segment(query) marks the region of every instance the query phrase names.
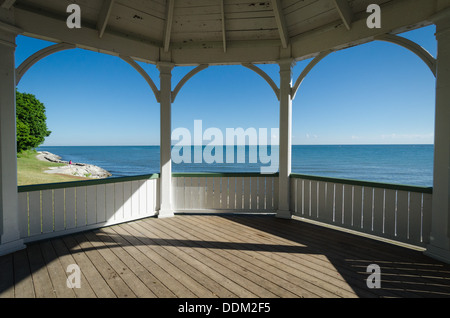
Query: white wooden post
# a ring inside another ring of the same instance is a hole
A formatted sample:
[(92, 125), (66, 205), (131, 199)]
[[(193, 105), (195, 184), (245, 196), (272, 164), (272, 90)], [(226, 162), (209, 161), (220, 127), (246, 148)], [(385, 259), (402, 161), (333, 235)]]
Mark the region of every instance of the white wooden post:
[(446, 262), (450, 262), (450, 10), (437, 16), (435, 21), (436, 27), (436, 35), (438, 43), (437, 71), (436, 94), (435, 136), (434, 181), (432, 203), (432, 223), (430, 243), (427, 249), (426, 254)]
[(292, 215), (290, 209), (290, 181), (289, 179), (291, 171), (291, 153), (292, 143), (291, 139), (292, 131), (292, 78), (292, 68), (294, 63), (293, 59), (285, 59), (278, 62), (280, 69), (280, 118), (279, 167), (279, 197), (277, 217), (282, 218), (291, 218)]
[(174, 68), (174, 64), (166, 62), (159, 62), (157, 66), (160, 72), (160, 126), (160, 174), (160, 209), (158, 215), (159, 218), (170, 217), (174, 215), (171, 202), (172, 182), (172, 172), (171, 149), (171, 123), (172, 119), (171, 115), (172, 99), (172, 69)]
[(0, 255), (4, 255), (18, 250), (25, 247), (20, 237), (19, 226), (18, 207), (17, 174), (16, 114), (15, 101), (16, 103), (15, 91), (16, 87), (15, 82), (15, 38), (20, 32), (16, 28), (0, 22)]

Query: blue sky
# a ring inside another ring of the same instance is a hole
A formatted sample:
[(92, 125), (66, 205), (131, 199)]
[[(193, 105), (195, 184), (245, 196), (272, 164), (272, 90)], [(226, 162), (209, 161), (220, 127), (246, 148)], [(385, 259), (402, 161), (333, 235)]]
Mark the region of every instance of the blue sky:
[[(414, 54), (399, 46), (383, 42), (374, 42), (333, 53), (319, 63), (304, 81), (293, 103), (293, 144), (433, 144), (434, 130), (435, 78), (425, 64)], [(145, 80), (131, 67), (117, 57), (79, 49), (56, 53), (40, 61), (27, 72), (18, 86), (20, 92), (32, 93), (46, 106), (47, 124), (52, 133), (45, 141), (45, 146), (114, 145), (159, 145), (159, 105)], [(212, 66), (194, 77), (183, 87), (173, 106), (173, 129), (181, 127), (190, 129), (193, 135), (194, 120), (203, 120), (203, 129), (218, 128), (225, 134), (226, 128), (279, 128), (279, 108), (277, 99), (268, 84), (255, 73), (241, 66)], [(16, 61), (17, 66), (33, 53), (53, 43), (20, 36), (17, 40)], [(402, 35), (422, 45), (435, 57), (437, 48), (434, 25), (410, 32)], [(176, 67), (173, 74), (174, 86), (192, 67)], [(140, 63), (158, 85), (159, 77), (155, 65)], [(278, 85), (278, 65), (263, 65), (265, 69)], [(309, 60), (297, 63), (294, 69), (294, 82)]]

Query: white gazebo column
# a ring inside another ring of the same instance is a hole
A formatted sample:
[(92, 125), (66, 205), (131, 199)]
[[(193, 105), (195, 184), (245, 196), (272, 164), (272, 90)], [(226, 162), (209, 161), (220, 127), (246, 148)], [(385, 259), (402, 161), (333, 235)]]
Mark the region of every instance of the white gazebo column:
[(294, 59), (286, 59), (278, 62), (280, 69), (280, 128), (279, 155), (279, 193), (277, 217), (282, 218), (291, 218), (290, 203), (290, 184), (291, 164), (292, 132), (292, 68), (294, 64)]
[(158, 217), (162, 218), (167, 217), (171, 217), (174, 215), (171, 203), (172, 181), (171, 141), (172, 121), (171, 111), (172, 103), (172, 71), (174, 67), (174, 64), (166, 62), (159, 62), (157, 66), (160, 72), (160, 152), (160, 209)]
[(20, 238), (18, 219), (17, 163), (16, 123), (15, 70), (15, 38), (19, 32), (14, 28), (0, 22), (0, 255), (4, 255), (19, 250), (25, 246)]
[(434, 180), (432, 202), (432, 223), (430, 242), (427, 248), (426, 254), (446, 262), (450, 262), (450, 11), (448, 11), (435, 20), (436, 28), (436, 36), (438, 45), (436, 92), (435, 136)]

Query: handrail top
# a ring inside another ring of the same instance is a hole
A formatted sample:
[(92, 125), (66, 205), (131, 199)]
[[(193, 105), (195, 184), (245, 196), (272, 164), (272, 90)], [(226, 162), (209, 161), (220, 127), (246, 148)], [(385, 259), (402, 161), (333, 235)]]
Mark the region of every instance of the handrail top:
[(291, 178), (318, 181), (330, 182), (342, 184), (353, 185), (368, 187), (388, 189), (394, 190), (398, 190), (412, 192), (427, 193), (432, 194), (433, 190), (433, 187), (424, 187), (412, 185), (396, 184), (390, 183), (386, 183), (371, 181), (366, 181), (349, 179), (329, 177), (306, 175), (294, 173), (290, 175)]
[(229, 172), (231, 173), (225, 172), (174, 172), (176, 173), (172, 173), (172, 177), (177, 177), (175, 178), (182, 177), (278, 177), (279, 173), (264, 174), (256, 172)]
[(56, 183), (29, 185), (18, 186), (18, 193), (27, 192), (40, 191), (49, 190), (69, 188), (85, 186), (89, 186), (115, 183), (133, 181), (148, 180), (153, 179), (157, 179), (161, 176), (157, 173), (151, 174), (138, 176), (116, 177), (102, 179), (88, 180), (68, 182)]
[[(69, 188), (85, 186), (89, 186), (134, 181), (156, 179), (161, 178), (159, 173), (152, 174), (136, 176), (120, 177), (116, 177), (104, 179), (88, 180), (58, 183), (31, 185), (18, 186), (18, 193)], [(292, 173), (289, 178), (329, 182), (351, 185), (388, 189), (432, 194), (434, 188), (430, 187), (424, 187), (411, 185), (407, 185), (367, 181), (348, 179), (319, 176)], [(280, 173), (268, 174), (263, 174), (255, 172), (251, 173), (245, 172), (233, 172), (229, 173), (213, 172), (178, 172), (172, 173), (172, 177), (176, 178), (187, 177), (195, 178), (196, 177), (253, 177), (278, 177)]]

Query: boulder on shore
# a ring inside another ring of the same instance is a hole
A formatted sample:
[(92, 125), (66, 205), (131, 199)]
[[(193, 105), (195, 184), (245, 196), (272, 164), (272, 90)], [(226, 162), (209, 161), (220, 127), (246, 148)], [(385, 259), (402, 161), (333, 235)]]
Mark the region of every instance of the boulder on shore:
[(101, 179), (111, 177), (112, 175), (111, 173), (97, 166), (92, 165), (88, 164), (78, 163), (73, 163), (69, 164), (69, 162), (60, 160), (62, 158), (58, 156), (49, 152), (44, 151), (42, 152), (38, 152), (37, 159), (44, 161), (55, 163), (65, 164), (65, 166), (57, 167), (51, 167), (50, 170), (44, 171), (47, 173), (58, 174), (62, 174), (95, 179)]

